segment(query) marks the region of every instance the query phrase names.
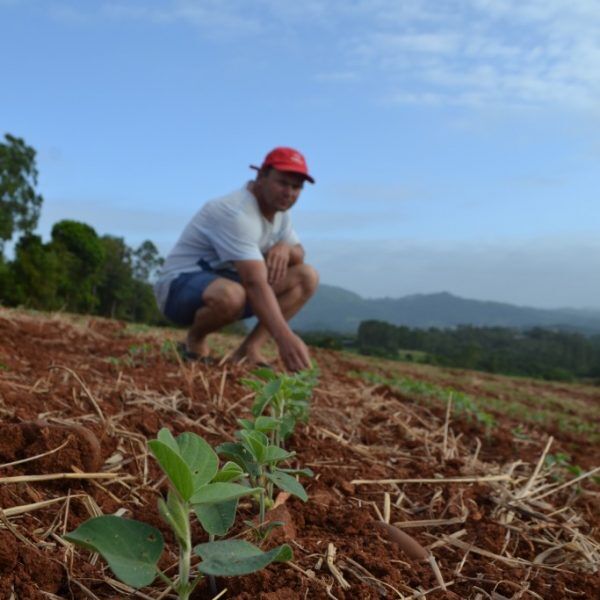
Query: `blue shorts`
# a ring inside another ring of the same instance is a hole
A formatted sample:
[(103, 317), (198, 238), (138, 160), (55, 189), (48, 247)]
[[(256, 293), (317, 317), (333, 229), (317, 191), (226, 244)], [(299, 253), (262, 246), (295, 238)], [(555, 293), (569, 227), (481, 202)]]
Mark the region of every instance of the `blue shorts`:
[[(241, 283), (239, 275), (232, 271), (210, 271), (204, 270), (181, 274), (171, 282), (164, 313), (166, 317), (178, 325), (185, 326), (190, 326), (193, 322), (196, 311), (204, 305), (202, 296), (208, 285), (220, 277)], [(252, 308), (247, 302), (241, 320), (253, 316)]]

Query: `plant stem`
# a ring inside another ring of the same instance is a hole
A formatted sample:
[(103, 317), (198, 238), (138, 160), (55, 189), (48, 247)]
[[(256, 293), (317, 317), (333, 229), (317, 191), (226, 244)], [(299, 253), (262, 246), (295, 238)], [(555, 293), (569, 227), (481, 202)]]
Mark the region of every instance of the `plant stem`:
[[(209, 584), (210, 588), (212, 594), (215, 595), (217, 594), (217, 589), (216, 580), (214, 575), (208, 575)], [(215, 534), (209, 534), (209, 542), (214, 542), (215, 538)]]
[[(176, 588), (179, 595), (180, 600), (188, 600), (191, 592), (189, 584), (189, 580), (191, 567), (191, 531), (188, 525), (186, 533), (186, 538), (180, 546), (179, 571), (179, 580)], [(190, 507), (187, 502), (184, 502), (185, 514), (189, 514)]]
[(261, 485), (261, 489), (259, 499), (260, 510), (259, 513), (259, 528), (262, 528), (262, 526), (265, 520), (265, 489)]

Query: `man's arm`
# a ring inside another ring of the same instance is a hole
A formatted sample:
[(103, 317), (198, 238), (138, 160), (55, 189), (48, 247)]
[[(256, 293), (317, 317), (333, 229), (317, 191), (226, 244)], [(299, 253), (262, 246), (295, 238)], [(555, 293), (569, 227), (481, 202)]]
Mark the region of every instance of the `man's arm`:
[(267, 268), (267, 277), (269, 285), (274, 285), (279, 281), (285, 277), (288, 267), (303, 264), (305, 253), (303, 248), (300, 244), (290, 245), (283, 241), (275, 244), (268, 250), (265, 256), (265, 260)]
[(235, 267), (240, 275), (242, 284), (246, 290), (247, 298), (256, 316), (269, 332), (277, 345), (281, 357), (286, 367), (292, 371), (310, 368), (310, 358), (308, 350), (303, 341), (292, 331), (282, 313), (276, 297), (267, 277), (267, 265), (262, 261), (248, 260), (250, 261), (235, 261)]

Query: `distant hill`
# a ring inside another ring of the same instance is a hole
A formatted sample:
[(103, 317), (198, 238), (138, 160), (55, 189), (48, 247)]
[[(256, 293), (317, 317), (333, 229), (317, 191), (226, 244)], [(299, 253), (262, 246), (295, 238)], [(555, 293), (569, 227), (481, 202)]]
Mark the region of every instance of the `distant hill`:
[(362, 320), (373, 319), (385, 321), (393, 324), (419, 328), (439, 327), (446, 328), (459, 325), (494, 326), (523, 328), (535, 326), (565, 328), (588, 334), (600, 333), (600, 310), (554, 309), (542, 309), (517, 306), (499, 302), (472, 300), (458, 297), (446, 292), (430, 294), (418, 294), (399, 298), (365, 299), (359, 295), (339, 287), (322, 284), (313, 299), (292, 321), (292, 326), (299, 331), (326, 330), (354, 334)]

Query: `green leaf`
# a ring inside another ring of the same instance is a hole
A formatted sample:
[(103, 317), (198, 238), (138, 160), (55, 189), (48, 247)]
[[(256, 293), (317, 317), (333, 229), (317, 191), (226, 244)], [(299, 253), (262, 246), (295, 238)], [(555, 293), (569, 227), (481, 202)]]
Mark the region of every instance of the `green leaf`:
[(267, 416), (258, 416), (254, 423), (254, 429), (261, 432), (266, 433), (275, 430), (279, 425), (279, 420), (273, 417)]
[(244, 446), (248, 451), (255, 458), (258, 463), (264, 463), (264, 456), (269, 442), (267, 437), (259, 431), (240, 431), (239, 434), (243, 442), (242, 442)]
[(179, 455), (179, 448), (177, 443), (175, 439), (168, 428), (161, 428), (157, 435), (157, 439)]
[(286, 544), (265, 552), (245, 540), (225, 540), (201, 544), (195, 547), (194, 551), (203, 559), (198, 568), (204, 574), (219, 576), (235, 576), (249, 574), (260, 570), (272, 562), (284, 562), (292, 559), (293, 555), (291, 548)]
[(244, 471), (240, 465), (234, 462), (229, 461), (222, 467), (212, 479), (211, 483), (224, 482), (229, 482), (241, 477), (244, 473)]
[(265, 463), (270, 462), (279, 462), (287, 459), (294, 456), (295, 452), (289, 452), (277, 446), (268, 446), (266, 449), (263, 460)]
[(159, 464), (168, 477), (174, 487), (179, 493), (183, 500), (188, 500), (194, 491), (194, 483), (190, 469), (181, 456), (164, 443), (158, 440), (152, 440), (148, 442), (150, 450), (157, 460)]
[(277, 378), (270, 381), (265, 385), (264, 389), (264, 393), (269, 396), (273, 396), (279, 392), (282, 386), (282, 382), (281, 378)]
[(220, 536), (225, 536), (234, 523), (238, 504), (238, 499), (218, 504), (209, 504), (195, 505), (193, 508), (204, 530), (211, 535)]
[(238, 418), (237, 421), (240, 426), (245, 430), (254, 430), (255, 428), (255, 422), (251, 420), (247, 419)]
[(295, 416), (291, 414), (286, 414), (282, 419), (280, 428), (280, 432), (283, 439), (288, 438), (293, 432), (295, 428), (296, 422), (297, 420)]
[(218, 470), (218, 456), (209, 444), (202, 438), (196, 434), (189, 432), (181, 433), (177, 438), (177, 442), (181, 456), (189, 467), (192, 474), (194, 490), (212, 480)]
[(296, 496), (305, 502), (309, 499), (303, 486), (293, 477), (286, 473), (276, 469), (274, 472), (266, 473), (266, 477), (276, 485), (280, 489), (288, 492)]
[(266, 368), (259, 368), (252, 371), (252, 374), (258, 377), (264, 381), (271, 381), (277, 378), (278, 376), (272, 369)]
[(290, 468), (279, 468), (278, 466), (277, 470), (281, 472), (287, 473), (291, 475), (299, 475), (309, 477), (314, 477), (314, 472), (309, 468), (296, 469)]
[(65, 535), (64, 539), (102, 555), (115, 575), (123, 582), (135, 588), (141, 588), (152, 583), (156, 574), (158, 560), (162, 552), (164, 544), (162, 534), (156, 528), (141, 522), (110, 515), (93, 518), (85, 522), (75, 530)]
[(265, 385), (262, 390), (258, 393), (252, 408), (252, 412), (253, 416), (258, 417), (265, 410), (266, 406), (270, 404), (281, 387), (281, 379), (274, 379)]
[(254, 476), (258, 476), (258, 469), (254, 458), (250, 452), (240, 443), (225, 442), (217, 446), (216, 450), (218, 454), (222, 455), (238, 464), (247, 474)]
[(243, 378), (239, 381), (245, 386), (248, 387), (254, 391), (257, 392), (262, 389), (262, 388), (264, 384), (260, 381), (255, 380), (253, 379)]
[(204, 485), (195, 491), (193, 495), (189, 500), (192, 505), (221, 503), (235, 499), (260, 491), (262, 488), (251, 488), (235, 483), (230, 483), (218, 482)]
[(245, 450), (243, 446), (239, 443), (231, 442), (224, 442), (217, 446), (215, 450), (219, 454), (238, 459), (244, 462), (245, 458)]
[(185, 507), (173, 492), (169, 490), (166, 503), (161, 497), (158, 501), (158, 509), (160, 514), (163, 519), (171, 528), (178, 539), (180, 544), (184, 545), (189, 543), (189, 517)]

